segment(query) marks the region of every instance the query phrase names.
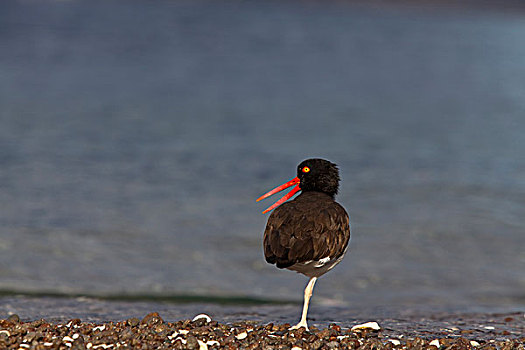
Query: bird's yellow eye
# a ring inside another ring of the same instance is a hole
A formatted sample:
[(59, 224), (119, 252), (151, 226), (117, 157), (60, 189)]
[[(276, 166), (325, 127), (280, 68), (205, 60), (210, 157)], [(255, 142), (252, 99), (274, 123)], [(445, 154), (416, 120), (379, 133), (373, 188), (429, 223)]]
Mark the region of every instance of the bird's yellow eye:
[(310, 170), (310, 168), (308, 167), (303, 167), (302, 170), (303, 173), (308, 173)]

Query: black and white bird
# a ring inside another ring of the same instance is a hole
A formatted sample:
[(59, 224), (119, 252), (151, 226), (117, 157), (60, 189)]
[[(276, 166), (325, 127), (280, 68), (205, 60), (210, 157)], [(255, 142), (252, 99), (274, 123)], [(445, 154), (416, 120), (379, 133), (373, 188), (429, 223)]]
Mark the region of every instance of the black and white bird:
[[(304, 305), (300, 322), (290, 329), (297, 329), (303, 327), (308, 331), (307, 320), (307, 315), (309, 303), (316, 280), (337, 265), (343, 258), (346, 253), (351, 234), (349, 216), (343, 207), (335, 201), (340, 179), (337, 166), (329, 161), (322, 159), (308, 159), (298, 164), (296, 177), (261, 196), (257, 201), (261, 200), (294, 185), (293, 189), (276, 203), (267, 209), (263, 213), (274, 210), (268, 218), (263, 241), (265, 258), (268, 263), (274, 264), (279, 268), (284, 268), (295, 271), (310, 278), (304, 292)], [(301, 192), (295, 199), (285, 202), (300, 190)]]

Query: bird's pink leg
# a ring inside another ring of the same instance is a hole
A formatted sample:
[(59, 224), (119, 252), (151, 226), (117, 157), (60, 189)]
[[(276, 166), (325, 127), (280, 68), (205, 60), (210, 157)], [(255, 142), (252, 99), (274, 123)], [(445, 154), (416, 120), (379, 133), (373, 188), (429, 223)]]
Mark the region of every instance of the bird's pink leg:
[(298, 324), (290, 328), (291, 330), (296, 329), (303, 327), (307, 330), (308, 330), (307, 321), (307, 315), (309, 304), (310, 299), (313, 293), (313, 290), (317, 277), (311, 277), (305, 289), (304, 294), (304, 302), (301, 320)]

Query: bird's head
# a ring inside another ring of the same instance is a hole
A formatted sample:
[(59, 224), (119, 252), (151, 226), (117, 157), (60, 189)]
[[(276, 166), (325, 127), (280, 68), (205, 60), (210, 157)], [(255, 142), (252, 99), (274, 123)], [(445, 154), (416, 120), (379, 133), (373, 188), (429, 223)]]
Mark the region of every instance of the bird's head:
[(308, 159), (299, 164), (297, 170), (297, 177), (300, 181), (299, 186), (303, 192), (312, 191), (323, 192), (333, 197), (337, 194), (340, 180), (338, 168), (335, 164), (327, 160), (315, 158), (316, 159)]
[(297, 170), (297, 177), (284, 184), (277, 187), (256, 200), (259, 201), (287, 188), (296, 185), (293, 189), (278, 201), (262, 213), (269, 212), (283, 203), (299, 191), (307, 192), (308, 191), (312, 191), (323, 192), (333, 197), (337, 194), (340, 179), (338, 168), (335, 164), (323, 159), (314, 158), (305, 160), (298, 165)]

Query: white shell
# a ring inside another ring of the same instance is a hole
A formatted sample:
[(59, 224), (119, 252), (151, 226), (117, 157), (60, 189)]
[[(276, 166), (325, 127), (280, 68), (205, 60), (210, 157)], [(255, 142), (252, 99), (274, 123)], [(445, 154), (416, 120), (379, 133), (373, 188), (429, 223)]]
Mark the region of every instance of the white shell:
[(367, 323), (356, 325), (351, 328), (352, 331), (356, 330), (367, 329), (380, 330), (381, 328), (377, 322), (367, 322)]
[(208, 348), (207, 344), (200, 340), (198, 340), (199, 348), (199, 350), (208, 350)]
[(243, 332), (235, 336), (238, 340), (241, 340), (246, 338), (247, 336), (247, 332)]
[(192, 320), (193, 323), (195, 321), (202, 318), (206, 319), (206, 323), (212, 322), (211, 321), (211, 317), (205, 314), (198, 314), (200, 315), (196, 315)]
[(439, 348), (440, 346), (439, 340), (437, 339), (433, 340), (428, 344), (431, 345), (435, 346)]

